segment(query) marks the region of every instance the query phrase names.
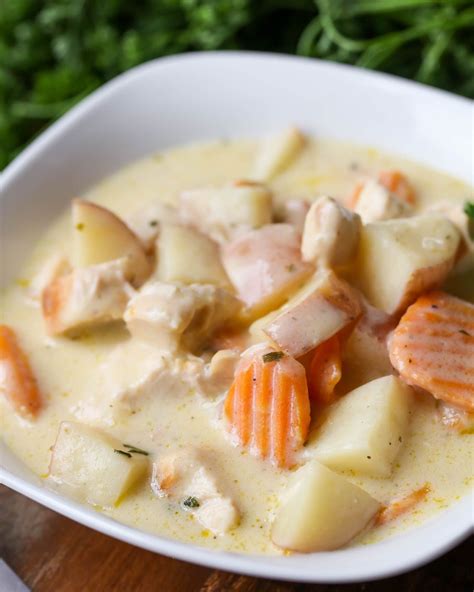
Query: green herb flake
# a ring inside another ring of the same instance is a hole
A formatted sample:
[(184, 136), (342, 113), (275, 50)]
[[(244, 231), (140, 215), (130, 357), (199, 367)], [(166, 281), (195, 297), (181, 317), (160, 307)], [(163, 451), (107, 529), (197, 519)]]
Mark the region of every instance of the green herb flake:
[(152, 227), (156, 227), (158, 225), (158, 221), (156, 220), (151, 220), (149, 223), (150, 226)]
[(128, 449), (128, 452), (132, 454), (141, 454), (147, 456), (149, 455), (149, 452), (146, 451), (135, 446), (124, 443), (123, 446)]
[(296, 269), (296, 268), (295, 264), (292, 263), (288, 265), (287, 264), (286, 268), (289, 273), (293, 273)]
[(125, 456), (129, 458), (132, 458), (132, 455), (128, 452), (123, 450), (115, 449), (114, 448), (114, 452), (121, 455)]
[(82, 223), (78, 223), (79, 224), (76, 224), (75, 228), (77, 229), (75, 230), (82, 231), (84, 228), (84, 224)]
[(470, 219), (474, 219), (474, 202), (472, 202), (467, 201), (464, 205), (464, 212)]
[(280, 351), (276, 351), (278, 352), (269, 352), (263, 355), (262, 357), (263, 363), (267, 363), (279, 361), (280, 359), (284, 357), (285, 354)]
[(190, 496), (183, 501), (183, 506), (185, 506), (187, 508), (196, 508), (200, 507), (200, 504), (196, 497)]

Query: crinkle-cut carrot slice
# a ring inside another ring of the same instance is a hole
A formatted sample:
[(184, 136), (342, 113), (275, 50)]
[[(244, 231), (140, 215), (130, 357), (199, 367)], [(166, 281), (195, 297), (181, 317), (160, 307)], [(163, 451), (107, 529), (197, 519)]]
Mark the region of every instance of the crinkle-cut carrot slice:
[(290, 467), (294, 464), (296, 451), (302, 447), (307, 437), (310, 420), (310, 409), (305, 370), (301, 364), (293, 358), (280, 352), (269, 346), (261, 344), (250, 348), (244, 353), (224, 405), (224, 413), (227, 423), (227, 428), (237, 443), (246, 448), (254, 455), (269, 460), (278, 467)]
[(425, 483), (422, 487), (401, 498), (394, 500), (381, 509), (376, 519), (376, 525), (382, 525), (394, 520), (403, 514), (411, 510), (419, 503), (424, 500), (431, 490), (430, 483)]
[(310, 398), (315, 401), (325, 404), (333, 403), (335, 396), (334, 391), (342, 376), (341, 348), (339, 335), (335, 335), (315, 348), (312, 357), (307, 374), (308, 378), (308, 386)]
[(393, 193), (400, 199), (410, 204), (415, 204), (415, 192), (405, 176), (400, 171), (394, 170), (386, 170), (380, 172), (378, 180), (383, 185), (392, 193)]
[(474, 305), (440, 291), (434, 291), (420, 297), (404, 314), (389, 341), (389, 353), (391, 362), (405, 381), (429, 391), (434, 397), (469, 412), (474, 412)]
[(19, 345), (15, 332), (9, 327), (5, 325), (0, 325), (0, 393), (4, 394), (9, 402), (16, 412), (25, 417), (32, 417), (36, 416), (42, 405), (42, 397), (28, 360), (26, 355)]

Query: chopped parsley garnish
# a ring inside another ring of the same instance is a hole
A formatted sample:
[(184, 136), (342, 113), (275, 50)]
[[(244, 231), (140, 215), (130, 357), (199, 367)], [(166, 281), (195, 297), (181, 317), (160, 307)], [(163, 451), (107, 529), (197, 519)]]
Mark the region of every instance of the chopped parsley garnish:
[(150, 454), (148, 452), (144, 450), (139, 448), (132, 445), (126, 444), (124, 442), (123, 446), (128, 449), (128, 452), (132, 454), (141, 454), (147, 456)]
[(200, 507), (200, 504), (196, 497), (190, 496), (183, 501), (183, 506), (187, 507), (188, 508), (196, 508)]
[(282, 351), (279, 351), (275, 352), (269, 352), (263, 355), (262, 357), (263, 363), (265, 363), (274, 362), (280, 360), (285, 355)]
[(82, 231), (84, 228), (84, 224), (82, 223), (77, 223), (75, 227), (78, 231)]
[(158, 221), (156, 220), (151, 220), (149, 223), (150, 226), (152, 227), (156, 227), (158, 223)]
[(467, 201), (464, 205), (464, 212), (470, 219), (474, 219), (474, 202), (472, 202)]
[(121, 455), (125, 456), (129, 458), (132, 458), (132, 455), (128, 452), (123, 450), (115, 449), (114, 448), (114, 452)]

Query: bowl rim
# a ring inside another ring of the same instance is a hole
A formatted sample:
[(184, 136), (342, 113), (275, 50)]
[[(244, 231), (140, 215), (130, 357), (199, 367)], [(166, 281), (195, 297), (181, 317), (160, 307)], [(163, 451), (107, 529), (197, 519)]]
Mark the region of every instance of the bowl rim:
[[(408, 532), (369, 546), (349, 548), (331, 552), (285, 557), (216, 551), (143, 531), (123, 524), (47, 489), (41, 481), (31, 482), (2, 467), (0, 441), (0, 483), (61, 514), (98, 531), (131, 544), (178, 559), (218, 569), (256, 576), (303, 582), (336, 583), (366, 581), (392, 576), (410, 570), (439, 556), (468, 536), (472, 530), (473, 501), (470, 493), (448, 509)], [(348, 65), (295, 56), (245, 51), (190, 52), (156, 59), (140, 65), (116, 77), (99, 88), (75, 106), (36, 138), (0, 175), (0, 188), (7, 188), (30, 162), (40, 156), (43, 149), (68, 132), (71, 126), (124, 85), (133, 84), (134, 80), (150, 71), (187, 62), (206, 61), (219, 62), (220, 67), (228, 60), (267, 61), (306, 64), (317, 71), (333, 71), (360, 78), (371, 84), (382, 84), (411, 96), (440, 100), (454, 109), (472, 109), (472, 103), (469, 99), (387, 74), (360, 69)], [(298, 557), (305, 557), (304, 567), (293, 560)]]

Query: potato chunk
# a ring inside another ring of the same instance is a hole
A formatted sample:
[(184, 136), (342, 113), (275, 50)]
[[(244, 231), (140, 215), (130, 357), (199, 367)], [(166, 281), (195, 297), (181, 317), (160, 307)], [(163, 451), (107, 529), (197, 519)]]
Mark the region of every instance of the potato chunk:
[(111, 211), (101, 206), (82, 199), (75, 199), (72, 204), (72, 218), (74, 227), (73, 246), (74, 264), (78, 267), (85, 267), (122, 258), (127, 259), (126, 278), (135, 285), (141, 285), (151, 272), (151, 266), (142, 244), (138, 238), (122, 220)]
[(125, 312), (124, 318), (130, 331), (134, 337), (152, 344), (156, 347), (170, 351), (176, 351), (181, 347), (192, 350), (200, 348), (219, 326), (232, 319), (240, 311), (240, 302), (231, 294), (221, 288), (211, 285), (193, 284), (188, 286), (176, 283), (148, 282), (130, 301)]
[(392, 464), (398, 453), (407, 429), (412, 396), (411, 388), (394, 376), (387, 376), (372, 381), (350, 392), (331, 408), (329, 415), (319, 431), (315, 435), (310, 446), (315, 458), (332, 469), (339, 470), (350, 470), (374, 477), (389, 477), (392, 470)]
[(304, 229), (301, 248), (303, 260), (331, 267), (345, 265), (351, 261), (355, 256), (360, 234), (361, 222), (359, 215), (343, 207), (335, 200), (326, 196), (322, 196), (313, 203), (305, 219)]
[(347, 543), (357, 534), (364, 529), (380, 508), (380, 503), (362, 489), (315, 461), (310, 461), (300, 469), (291, 477), (287, 494), (276, 516), (272, 529), (272, 540), (278, 547), (300, 552), (327, 551), (339, 548)]
[(181, 282), (185, 284), (191, 284), (195, 283), (210, 284), (229, 288), (231, 284), (222, 265), (218, 245), (211, 239), (193, 228), (185, 226), (170, 224), (163, 224), (157, 242), (157, 254), (158, 262), (155, 274), (156, 279), (165, 282)]
[(50, 478), (80, 499), (99, 506), (111, 506), (121, 499), (140, 479), (144, 477), (148, 466), (148, 460), (144, 455), (116, 453), (116, 449), (126, 451), (119, 440), (101, 431), (79, 423), (65, 421), (61, 423), (56, 441), (53, 447), (49, 473)]
[(300, 248), (300, 237), (297, 231), (289, 224), (272, 224), (250, 232), (223, 247), (223, 263), (227, 273), (236, 289), (239, 297), (247, 307), (246, 315), (250, 319), (254, 319), (281, 305), (304, 281), (313, 271), (313, 265), (301, 261)]
[(401, 312), (423, 292), (440, 285), (453, 267), (460, 242), (460, 234), (456, 227), (444, 216), (437, 214), (428, 214), (411, 218), (378, 222), (363, 227), (353, 274), (354, 280), (372, 304), (390, 314)]
[(254, 170), (252, 177), (257, 180), (267, 181), (271, 179), (278, 173), (288, 167), (301, 151), (304, 147), (305, 141), (304, 135), (296, 127), (291, 127), (278, 134), (268, 137), (263, 143), (257, 157)]
[(196, 227), (204, 233), (208, 234), (218, 241), (224, 241), (244, 232), (271, 223), (272, 219), (272, 199), (270, 191), (262, 184), (251, 182), (239, 181), (219, 188), (213, 187), (184, 191), (180, 197), (180, 214), (183, 221), (188, 224)]
[(127, 260), (123, 259), (87, 267), (75, 269), (68, 274), (57, 277), (42, 292), (42, 310), (48, 333), (54, 335), (76, 332), (91, 326), (103, 324), (122, 319), (127, 303), (134, 291), (130, 284), (125, 280), (125, 275), (128, 264)]
[(281, 314), (270, 320), (269, 324), (263, 328), (263, 332), (271, 339), (284, 351), (294, 357), (299, 357), (316, 347), (350, 324), (355, 322), (362, 312), (358, 296), (351, 286), (338, 278), (331, 270), (324, 270), (316, 274), (315, 279), (302, 289), (282, 310)]

